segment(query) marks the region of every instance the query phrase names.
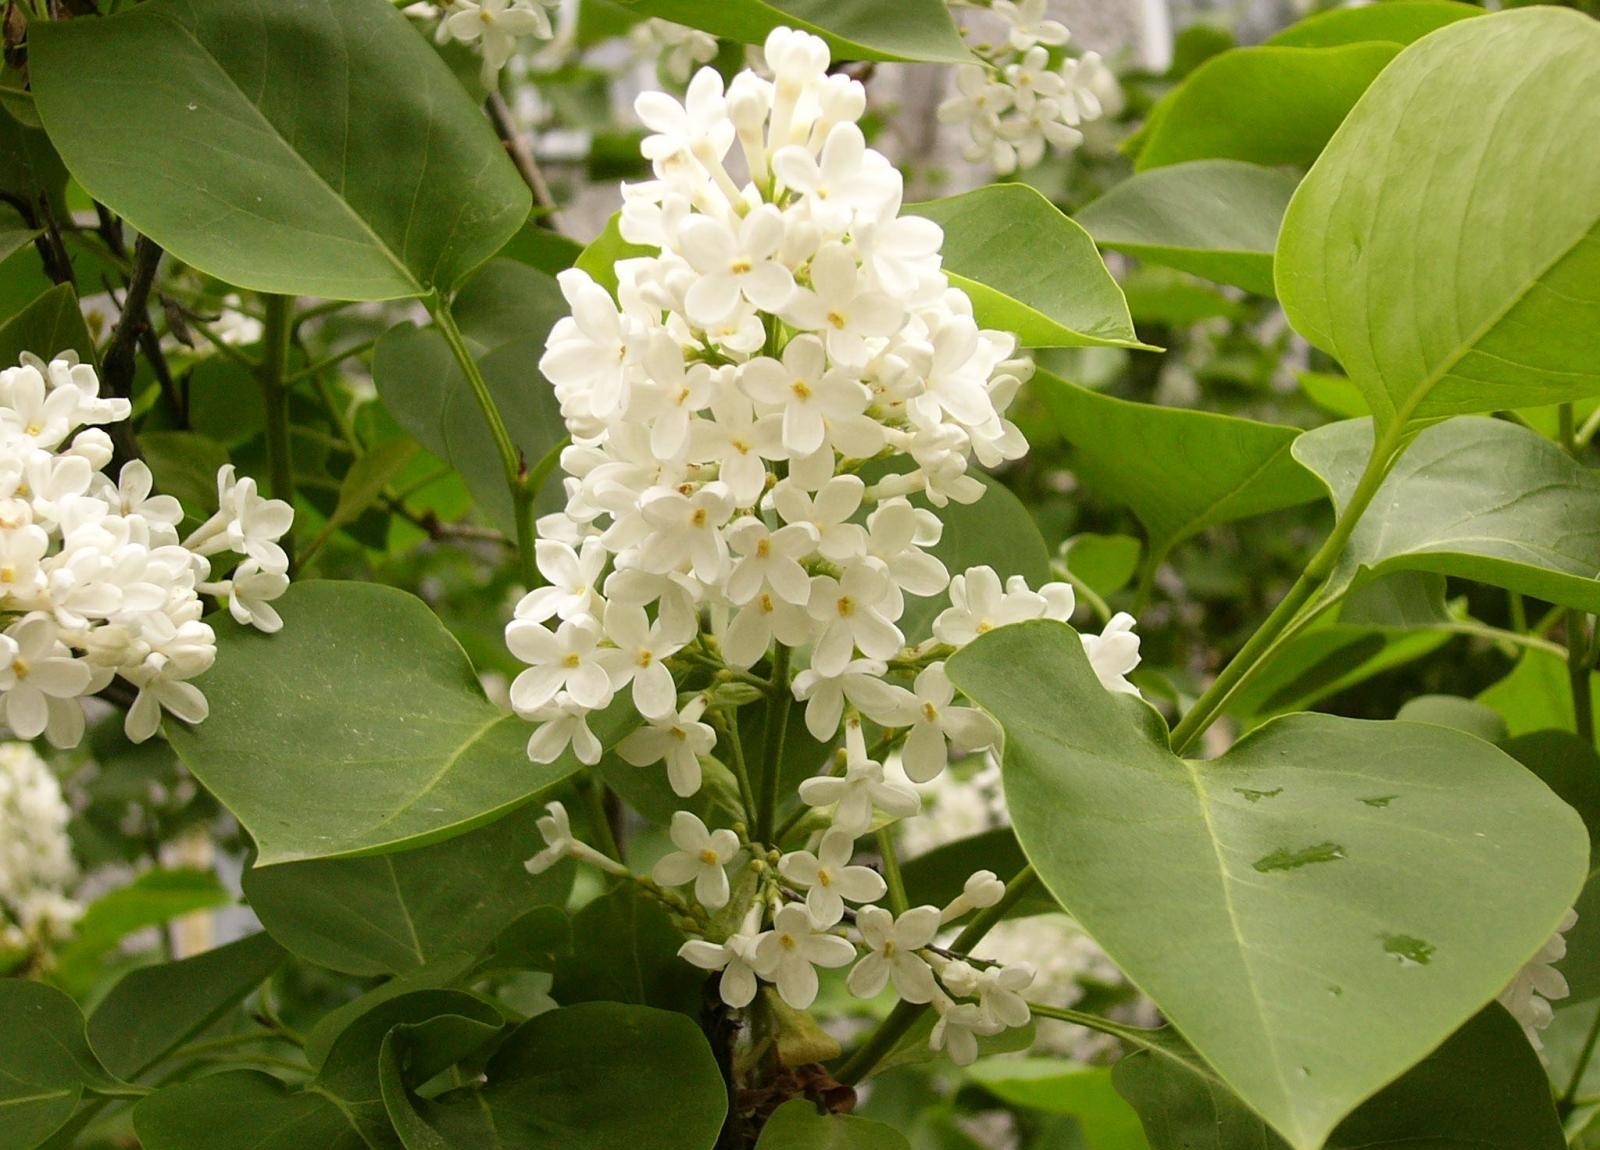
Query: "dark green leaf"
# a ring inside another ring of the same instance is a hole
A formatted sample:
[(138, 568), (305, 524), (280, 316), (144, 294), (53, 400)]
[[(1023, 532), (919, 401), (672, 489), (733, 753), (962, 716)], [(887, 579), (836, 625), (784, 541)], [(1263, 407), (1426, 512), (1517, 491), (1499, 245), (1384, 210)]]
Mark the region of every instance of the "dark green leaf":
[(1008, 1104), (1045, 1113), (1068, 1115), (1076, 1119), (1087, 1150), (1148, 1150), (1138, 1115), (1113, 1087), (1111, 1070), (1060, 1059), (1032, 1057), (1019, 1059), (992, 1060), (977, 1064), (968, 1073), (973, 1080)]
[(39, 114), (73, 174), (86, 190), (185, 262), (241, 287), (277, 293), (356, 299), (405, 298), (452, 287), (505, 243), (527, 217), (532, 198), (487, 123), (438, 55), (388, 0), (256, 0), (219, 4), (149, 0), (112, 18), (39, 23), (29, 30), (29, 66)]
[(557, 961), (552, 996), (564, 1004), (600, 1001), (648, 1005), (698, 1015), (704, 976), (676, 956), (685, 938), (658, 904), (647, 901), (630, 885), (622, 884), (583, 907), (572, 919), (573, 952)]
[(137, 931), (163, 924), (179, 916), (224, 905), (234, 900), (212, 872), (196, 870), (150, 870), (138, 876), (134, 881), (95, 900), (77, 925), (72, 941), (59, 951), (52, 977), (67, 990), (80, 994), (89, 991), (100, 972), (101, 959), (125, 937)]
[(1381, 3), (1325, 11), (1290, 26), (1267, 40), (1268, 45), (1302, 47), (1328, 47), (1374, 41), (1408, 44), (1443, 26), (1465, 18), (1483, 14), (1482, 8), (1452, 0), (1385, 0)]
[(885, 1124), (845, 1114), (822, 1114), (809, 1100), (795, 1099), (779, 1107), (767, 1121), (756, 1144), (756, 1150), (910, 1150), (910, 1144), (902, 1133)]
[(94, 346), (83, 320), (75, 294), (69, 285), (63, 284), (50, 289), (0, 326), (0, 369), (16, 365), (22, 352), (29, 352), (47, 361), (68, 350), (77, 352), (82, 362), (95, 362)]
[(134, 1123), (144, 1150), (311, 1150), (367, 1150), (367, 1144), (335, 1103), (318, 1094), (295, 1091), (270, 1075), (250, 1069), (211, 1075), (164, 1088), (135, 1106)]
[(74, 1002), (59, 990), (39, 983), (14, 978), (0, 980), (0, 1142), (10, 1150), (28, 1150), (42, 1143), (71, 1117), (87, 1084), (106, 1083), (108, 1076), (85, 1041), (83, 1016)]

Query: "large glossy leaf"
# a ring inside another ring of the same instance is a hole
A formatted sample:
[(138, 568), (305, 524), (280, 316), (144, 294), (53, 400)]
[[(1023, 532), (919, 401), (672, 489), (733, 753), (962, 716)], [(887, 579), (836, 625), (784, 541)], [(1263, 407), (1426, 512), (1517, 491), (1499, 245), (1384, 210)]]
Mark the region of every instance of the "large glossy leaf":
[(1384, 0), (1384, 2), (1356, 7), (1337, 8), (1325, 11), (1290, 26), (1267, 40), (1268, 45), (1302, 47), (1328, 47), (1374, 41), (1409, 44), (1435, 30), (1462, 19), (1483, 14), (1483, 9), (1453, 0)]
[(1267, 296), (1273, 293), (1272, 263), (1280, 223), (1297, 181), (1280, 170), (1233, 160), (1200, 160), (1139, 173), (1076, 213), (1077, 222), (1102, 246)]
[(1224, 415), (1128, 402), (1078, 387), (1040, 371), (1030, 385), (1051, 411), (1058, 429), (1073, 447), (1073, 467), (1094, 490), (1129, 506), (1148, 530), (1151, 561), (1156, 563), (1175, 543), (1213, 525), (1312, 501), (1324, 493), (1316, 481), (1291, 455), (1290, 449), (1298, 433), (1293, 429)]
[(618, 0), (629, 13), (665, 19), (703, 29), (720, 38), (760, 44), (775, 26), (795, 27), (824, 37), (838, 59), (916, 60), (949, 63), (973, 63), (943, 0), (907, 0), (888, 9), (876, 0), (722, 0), (712, 5), (698, 0)]
[(990, 185), (955, 197), (909, 205), (907, 212), (933, 220), (944, 228), (943, 267), (953, 283), (970, 294), (979, 323), (1016, 333), (1023, 347), (1111, 346), (1145, 348), (1135, 333), (1124, 296), (1106, 268), (1088, 233), (1031, 187), (1019, 184)]
[(812, 1103), (804, 1099), (795, 1099), (779, 1107), (767, 1121), (756, 1144), (756, 1150), (910, 1150), (910, 1145), (905, 1136), (887, 1124), (845, 1114), (821, 1114)]
[(646, 1005), (693, 1014), (697, 1011), (704, 979), (676, 955), (685, 938), (659, 904), (644, 899), (630, 884), (621, 884), (584, 906), (573, 918), (573, 952), (557, 960), (552, 995), (565, 1004), (601, 1001)]
[(1456, 23), (1410, 46), (1363, 97), (1298, 190), (1285, 217), (1277, 258), (1278, 293), (1296, 330), (1338, 359), (1366, 397), (1380, 428), (1448, 415), (1547, 404), (1600, 393), (1600, 152), (1572, 142), (1600, 137), (1600, 23), (1565, 9), (1535, 7)]
[[(1424, 429), (1390, 472), (1355, 529), (1322, 597), (1329, 600), (1376, 573), (1400, 569), (1431, 571), (1481, 581), (1593, 612), (1600, 606), (1600, 478), (1549, 441), (1520, 425), (1493, 419), (1463, 417)], [(1326, 482), (1339, 508), (1346, 506), (1372, 448), (1373, 432), (1370, 419), (1331, 424), (1300, 436), (1294, 447), (1294, 456)]]
[(69, 285), (61, 284), (48, 290), (0, 326), (0, 370), (17, 364), (21, 353), (30, 352), (42, 359), (49, 360), (65, 350), (77, 352), (82, 362), (95, 362), (94, 346), (82, 317), (77, 298)]
[[(1326, 1150), (1556, 1150), (1565, 1145), (1545, 1074), (1520, 1028), (1502, 1008), (1491, 1004), (1410, 1071), (1373, 1097), (1339, 1125), (1326, 1144)], [(1117, 1088), (1137, 1107), (1153, 1150), (1284, 1150), (1285, 1143), (1214, 1077), (1194, 1072), (1192, 1065), (1142, 1050), (1119, 1063), (1113, 1072)]]
[(105, 1082), (109, 1079), (85, 1040), (83, 1017), (76, 1004), (60, 991), (40, 983), (17, 979), (0, 979), (0, 1144), (16, 1150), (29, 1150), (43, 1142), (70, 1118), (87, 1084)]
[(283, 964), (287, 954), (269, 935), (259, 933), (185, 960), (137, 969), (122, 977), (95, 1009), (88, 1022), (88, 1039), (106, 1066), (121, 1078), (135, 1079), (175, 1049), (216, 1022)]
[(1201, 159), (1234, 159), (1261, 165), (1309, 167), (1367, 87), (1400, 50), (1397, 44), (1359, 43), (1329, 48), (1257, 47), (1229, 50), (1206, 61), (1154, 109), (1135, 163), (1139, 171)]
[[(392, 588), (371, 584), (312, 581), (294, 585), (280, 603), (286, 627), (273, 636), (218, 620), (218, 659), (199, 681), (212, 705), (208, 720), (192, 728), (169, 722), (167, 735), (187, 766), (239, 818), (259, 848), (258, 865), (375, 853), (444, 839), (494, 819), (579, 768), (570, 754), (549, 765), (530, 764), (524, 750), (531, 726), (500, 711), (484, 697), (469, 661), (436, 617), (420, 600)], [(619, 706), (596, 718), (596, 731), (608, 745), (622, 736), (627, 710)]]
[(707, 1042), (691, 1018), (646, 1007), (592, 1002), (537, 1015), (512, 1033), (485, 1068), (483, 1085), (451, 1091), (428, 1101), (404, 1089), (392, 1074), (384, 1082), (385, 1101), (410, 1150), (637, 1150), (705, 1150), (715, 1144), (727, 1110), (727, 1091)]
[[(486, 266), (461, 292), (452, 309), (464, 337), (485, 378), (512, 440), (531, 470), (567, 433), (552, 389), (536, 370), (550, 327), (569, 310), (553, 278), (526, 265), (498, 259)], [(510, 536), (516, 529), (512, 500), (493, 438), (470, 387), (442, 337), (432, 329), (402, 323), (381, 337), (373, 357), (373, 378), (386, 408), (419, 442), (458, 470), (482, 512)], [(560, 494), (559, 483), (546, 487), (551, 498)], [(540, 512), (557, 509), (545, 503)]]
[(315, 860), (249, 870), (244, 877), (244, 893), (268, 932), (299, 956), (322, 966), (358, 975), (396, 974), (456, 955), (474, 958), (509, 924), (535, 906), (564, 904), (572, 879), (572, 867), (561, 866), (534, 877), (522, 865), (540, 843), (535, 821), (543, 812), (531, 805), (478, 829), (434, 845), (371, 857)]
[(1433, 1048), (1483, 1006), (1545, 941), (1584, 882), (1589, 844), (1580, 819), (1520, 764), (1489, 744), (1441, 727), (1296, 714), (1260, 727), (1218, 760), (1190, 763), (1171, 754), (1154, 711), (1103, 691), (1069, 627), (1039, 620), (996, 629), (950, 659), (951, 678), (1005, 727), (1004, 787), (1019, 839), (1047, 887), (1240, 1096), (1300, 1150), (1314, 1150), (1345, 1115)]
[(263, 291), (354, 299), (388, 299), (450, 288), (514, 234), (527, 217), (531, 196), (487, 123), (440, 57), (388, 0), (149, 0), (112, 18), (39, 23), (29, 30), (29, 66), (38, 111), (70, 170), (85, 189), (184, 261), (233, 284)]

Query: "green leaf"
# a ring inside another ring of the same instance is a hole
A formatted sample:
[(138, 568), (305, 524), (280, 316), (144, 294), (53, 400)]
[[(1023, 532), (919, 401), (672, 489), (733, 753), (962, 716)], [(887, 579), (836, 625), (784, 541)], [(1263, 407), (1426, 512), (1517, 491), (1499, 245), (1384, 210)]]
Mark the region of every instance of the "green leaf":
[(1575, 12), (1538, 6), (1456, 23), (1410, 46), (1363, 97), (1293, 197), (1280, 237), (1277, 266), (1279, 296), (1296, 330), (1338, 359), (1367, 399), (1381, 431), (1443, 416), (1554, 403), (1600, 392), (1600, 171), (1600, 151), (1571, 144), (1600, 134), (1600, 24)]
[(760, 45), (774, 27), (784, 26), (811, 32), (827, 41), (836, 59), (905, 60), (968, 64), (975, 60), (960, 37), (943, 0), (905, 0), (890, 10), (875, 0), (722, 0), (714, 5), (695, 0), (619, 0), (625, 9), (642, 17), (656, 17), (702, 29), (720, 38)]
[(706, 1150), (716, 1142), (727, 1110), (727, 1091), (707, 1042), (691, 1018), (648, 1007), (591, 1002), (537, 1015), (511, 1034), (485, 1068), (485, 1084), (451, 1091), (429, 1101), (401, 1088), (396, 1074), (385, 1075), (384, 1099), (410, 1150), (639, 1150)]
[(1330, 48), (1255, 47), (1230, 50), (1206, 61), (1151, 111), (1150, 127), (1135, 161), (1139, 171), (1204, 159), (1231, 159), (1269, 166), (1310, 167), (1365, 89), (1400, 50), (1396, 44), (1360, 43)]
[(185, 960), (136, 969), (118, 981), (89, 1017), (87, 1035), (92, 1046), (109, 1070), (130, 1081), (146, 1072), (168, 1054), (218, 1021), (274, 972), (287, 958), (283, 949), (266, 934), (259, 933)]
[(539, 224), (538, 219), (530, 219), (496, 255), (496, 259), (507, 259), (527, 265), (552, 276), (574, 265), (584, 249), (583, 244)]
[(488, 124), (438, 55), (388, 0), (263, 0), (218, 4), (149, 0), (114, 17), (36, 24), (30, 31), (28, 64), (39, 113), (74, 177), (90, 193), (183, 261), (230, 283), (259, 291), (360, 300), (409, 297), (451, 288), (504, 244), (526, 220), (532, 198)]
[[(421, 601), (396, 589), (372, 584), (310, 580), (292, 586), (280, 602), (285, 628), (271, 636), (222, 620), (216, 622), (218, 658), (199, 683), (212, 704), (209, 718), (193, 728), (169, 722), (166, 734), (187, 767), (235, 814), (257, 843), (259, 867), (310, 859), (371, 854), (438, 841), (491, 821), (579, 769), (570, 753), (550, 765), (529, 764), (524, 749), (531, 727), (488, 702), (460, 645)], [(595, 731), (609, 746), (632, 724), (627, 707), (616, 707), (595, 718)]]
[(943, 267), (952, 284), (968, 292), (979, 324), (1015, 333), (1023, 347), (1070, 347), (1101, 346), (1152, 349), (1137, 338), (1122, 292), (1106, 268), (1088, 233), (1031, 187), (1019, 184), (1000, 184), (938, 200), (909, 205), (906, 212), (932, 220), (944, 229)]
[[(1523, 652), (1510, 673), (1478, 694), (1477, 701), (1493, 708), (1505, 718), (1511, 738), (1545, 729), (1575, 730), (1575, 718), (1569, 679), (1565, 659), (1545, 650), (1531, 649)], [(1600, 709), (1600, 675), (1590, 674), (1591, 701)]]
[(68, 214), (65, 193), (67, 173), (49, 138), (42, 130), (24, 125), (12, 116), (0, 113), (0, 195), (26, 203), (36, 212), (43, 201), (47, 201), (58, 222), (66, 220)]
[(621, 884), (584, 906), (572, 919), (573, 953), (558, 959), (551, 995), (564, 1004), (604, 1001), (648, 1005), (697, 1015), (704, 978), (676, 955), (685, 938), (659, 904), (645, 900), (630, 884)]
[(1340, 419), (1360, 418), (1370, 414), (1367, 403), (1359, 388), (1345, 376), (1333, 373), (1297, 372), (1296, 380), (1311, 401), (1328, 413)]
[(99, 975), (102, 958), (128, 935), (151, 926), (157, 926), (183, 915), (228, 904), (234, 900), (212, 872), (197, 870), (158, 870), (145, 871), (126, 886), (114, 890), (93, 902), (77, 925), (72, 941), (59, 951), (52, 976), (58, 984), (79, 996), (89, 990)]
[(139, 437), (139, 446), (151, 470), (156, 490), (179, 499), (189, 516), (200, 522), (218, 509), (217, 473), (230, 459), (227, 449), (208, 437), (190, 431), (143, 431)]
[[(1400, 569), (1427, 571), (1476, 580), (1595, 613), (1600, 607), (1600, 478), (1544, 438), (1510, 421), (1459, 417), (1424, 429), (1389, 473), (1351, 537), (1320, 598), (1327, 602), (1374, 575)], [(1346, 506), (1372, 450), (1372, 423), (1366, 419), (1331, 424), (1300, 436), (1293, 449), (1296, 458), (1324, 481), (1341, 511)]]
[(22, 353), (29, 352), (47, 361), (62, 352), (69, 350), (77, 352), (82, 362), (95, 363), (94, 346), (83, 320), (75, 294), (69, 285), (61, 284), (50, 289), (0, 326), (0, 370), (17, 364)]
[(1452, 0), (1386, 0), (1382, 3), (1324, 11), (1290, 26), (1267, 40), (1268, 45), (1291, 47), (1330, 47), (1373, 41), (1409, 44), (1435, 30), (1462, 19), (1483, 14), (1482, 8)]
[(956, 686), (995, 716), (1005, 729), (1004, 783), (1018, 838), (1050, 891), (1242, 1098), (1301, 1150), (1314, 1150), (1345, 1115), (1438, 1044), (1489, 1000), (1547, 939), (1585, 880), (1589, 842), (1578, 817), (1508, 755), (1470, 736), (1432, 726), (1295, 714), (1262, 726), (1217, 760), (1190, 763), (1171, 754), (1153, 711), (1102, 689), (1073, 631), (1058, 622), (1038, 621), (995, 629), (948, 660)]
[[(1499, 1005), (1490, 1005), (1397, 1081), (1387, 1086), (1340, 1124), (1326, 1144), (1326, 1150), (1409, 1150), (1424, 1146), (1450, 1150), (1560, 1150), (1565, 1144), (1542, 1067), (1519, 1027)], [(1155, 1053), (1143, 1050), (1119, 1062), (1114, 1071), (1115, 1086), (1138, 1108), (1153, 1150), (1280, 1150), (1286, 1145), (1217, 1080)]]
[(1128, 584), (1137, 572), (1142, 551), (1142, 543), (1132, 536), (1083, 533), (1067, 539), (1063, 553), (1063, 560), (1072, 576), (1103, 597), (1113, 594)]
[(1080, 210), (1075, 217), (1099, 245), (1267, 296), (1273, 295), (1272, 263), (1279, 227), (1298, 180), (1278, 170), (1232, 160), (1202, 160), (1139, 173)]
[[(552, 277), (514, 261), (496, 259), (486, 266), (459, 294), (452, 310), (495, 400), (513, 442), (531, 468), (567, 434), (552, 387), (535, 371), (549, 329), (569, 309)], [(373, 376), (381, 398), (394, 419), (429, 450), (458, 470), (485, 516), (509, 535), (516, 534), (515, 513), (493, 437), (470, 387), (442, 337), (434, 329), (401, 324), (382, 336), (373, 355)], [(560, 484), (553, 484), (546, 491), (559, 495)], [(556, 509), (545, 502), (540, 511)]]
[(756, 1150), (910, 1150), (910, 1144), (904, 1135), (886, 1124), (846, 1114), (822, 1114), (811, 1102), (804, 1099), (793, 1099), (779, 1107), (767, 1121), (756, 1144)]
[(166, 1088), (140, 1101), (134, 1110), (134, 1125), (144, 1150), (310, 1150), (367, 1150), (367, 1144), (335, 1103), (317, 1094), (295, 1091), (270, 1075), (251, 1069), (214, 1074)]
[(327, 522), (327, 530), (333, 530), (353, 522), (382, 497), (383, 491), (421, 448), (417, 441), (407, 438), (400, 438), (381, 443), (354, 461), (340, 485), (337, 504)]
[[(962, 893), (965, 882), (977, 870), (986, 869), (1008, 876), (1016, 873), (1027, 861), (1011, 827), (1000, 827), (941, 845), (903, 863), (903, 874), (910, 904), (944, 906)], [(1021, 898), (1014, 911), (1016, 917), (1059, 912), (1059, 907), (1048, 894), (1036, 889)]]
[(564, 865), (534, 877), (522, 865), (541, 843), (535, 823), (543, 811), (529, 805), (483, 827), (430, 846), (369, 857), (314, 860), (246, 871), (243, 882), (246, 897), (268, 931), (298, 956), (316, 964), (355, 975), (398, 974), (457, 954), (475, 958), (511, 923), (534, 906), (564, 903), (572, 881), (573, 868)]
[(1229, 416), (1129, 402), (1083, 389), (1040, 371), (1030, 385), (1048, 407), (1059, 430), (1073, 447), (1072, 465), (1088, 487), (1131, 508), (1149, 533), (1147, 564), (1159, 563), (1174, 544), (1211, 526), (1315, 500), (1323, 494), (1319, 484), (1291, 455), (1290, 449), (1298, 433), (1293, 429)]
[(71, 1117), (87, 1084), (104, 1084), (108, 1077), (86, 1042), (83, 1017), (76, 1004), (60, 991), (40, 983), (17, 979), (4, 979), (0, 981), (0, 1141), (10, 1150), (29, 1150), (45, 1141)]
[(1021, 1059), (992, 1060), (974, 1065), (967, 1073), (973, 1080), (1009, 1105), (1054, 1114), (1070, 1115), (1076, 1119), (1088, 1150), (1148, 1150), (1137, 1113), (1113, 1086), (1111, 1069), (1058, 1059), (1030, 1057)]
[[(1499, 743), (1506, 738), (1507, 728), (1502, 718), (1492, 708), (1463, 697), (1438, 694), (1427, 694), (1410, 699), (1396, 711), (1396, 719), (1407, 722), (1429, 723), (1462, 731), (1489, 742)], [(1549, 781), (1538, 770), (1532, 771), (1549, 785)], [(1553, 788), (1559, 796), (1560, 790)]]
[(30, 228), (15, 211), (3, 206), (0, 210), (0, 262), (28, 246), (42, 233), (40, 229)]
[[(1503, 740), (1502, 748), (1528, 768), (1580, 815), (1589, 830), (1592, 844), (1600, 843), (1600, 753), (1569, 731), (1546, 729)], [(1586, 923), (1585, 929), (1600, 928), (1600, 922)], [(1594, 950), (1594, 957), (1600, 961), (1600, 950)]]

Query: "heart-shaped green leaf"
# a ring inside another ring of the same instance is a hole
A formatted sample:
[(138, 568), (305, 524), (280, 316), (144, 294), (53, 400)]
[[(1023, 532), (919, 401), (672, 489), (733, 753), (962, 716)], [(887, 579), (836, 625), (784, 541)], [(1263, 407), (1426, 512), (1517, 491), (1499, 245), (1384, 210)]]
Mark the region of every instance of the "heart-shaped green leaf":
[(395, 299), (451, 288), (513, 235), (527, 218), (531, 197), (487, 122), (439, 56), (389, 0), (241, 0), (225, 3), (149, 0), (112, 18), (35, 23), (29, 34), (29, 75), (40, 115), (73, 176), (95, 197), (184, 261), (235, 285), (262, 291), (350, 299)]
[[(1321, 597), (1328, 602), (1375, 574), (1402, 569), (1437, 572), (1499, 585), (1540, 599), (1596, 612), (1600, 605), (1600, 478), (1545, 438), (1524, 427), (1500, 420), (1463, 416), (1424, 429), (1391, 470), (1354, 531)], [(1341, 511), (1346, 506), (1373, 447), (1373, 422), (1364, 419), (1331, 424), (1300, 436), (1294, 443), (1294, 456), (1324, 481)]]
[(1102, 246), (1264, 295), (1273, 295), (1272, 263), (1280, 223), (1298, 181), (1279, 170), (1233, 160), (1201, 160), (1139, 173), (1076, 213), (1076, 220)]
[(949, 659), (948, 671), (960, 689), (996, 716), (1005, 730), (1004, 786), (1018, 837), (1051, 893), (1164, 1012), (1228, 1085), (1300, 1150), (1315, 1150), (1345, 1115), (1423, 1056), (1481, 1008), (1543, 944), (1577, 894), (1587, 871), (1588, 837), (1577, 815), (1513, 759), (1471, 736), (1432, 726), (1297, 714), (1267, 723), (1215, 761), (1189, 762), (1170, 753), (1153, 711), (1103, 690), (1072, 631), (1061, 623), (1038, 621), (995, 629)]
[(1600, 138), (1600, 23), (1571, 11), (1537, 6), (1454, 23), (1407, 48), (1362, 97), (1294, 196), (1280, 234), (1277, 264), (1278, 293), (1293, 325), (1314, 344), (1335, 356), (1366, 397), (1382, 435), (1392, 426), (1453, 415), (1561, 402), (1600, 393), (1600, 149), (1573, 143)]
[[(210, 700), (211, 716), (192, 728), (168, 722), (167, 736), (187, 766), (239, 818), (259, 848), (258, 865), (375, 853), (442, 840), (490, 821), (576, 771), (579, 765), (569, 753), (550, 765), (531, 764), (524, 753), (531, 726), (486, 700), (463, 650), (424, 603), (400, 591), (376, 584), (314, 581), (293, 585), (281, 602), (285, 628), (273, 636), (218, 620), (216, 665), (197, 681)], [(594, 718), (595, 733), (610, 746), (637, 720), (624, 704)]]
[(933, 220), (944, 228), (943, 268), (954, 284), (969, 293), (980, 324), (1015, 333), (1023, 347), (1107, 346), (1151, 349), (1137, 338), (1122, 291), (1105, 266), (1089, 234), (1031, 187), (1020, 184), (991, 185), (953, 197), (909, 205), (906, 212)]

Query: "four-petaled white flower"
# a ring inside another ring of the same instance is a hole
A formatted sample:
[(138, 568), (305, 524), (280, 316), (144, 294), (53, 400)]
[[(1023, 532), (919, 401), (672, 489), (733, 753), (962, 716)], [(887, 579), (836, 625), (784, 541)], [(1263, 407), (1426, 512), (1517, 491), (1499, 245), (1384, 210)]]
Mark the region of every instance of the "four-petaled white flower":
[(815, 854), (805, 850), (788, 853), (779, 860), (779, 873), (789, 882), (806, 891), (806, 906), (818, 922), (835, 923), (843, 916), (845, 902), (868, 903), (883, 897), (887, 889), (885, 879), (870, 867), (849, 864), (854, 852), (854, 839), (843, 831), (833, 830), (824, 834)]
[(528, 873), (536, 875), (541, 874), (562, 859), (568, 857), (575, 842), (567, 812), (563, 804), (557, 801), (552, 801), (546, 805), (547, 814), (538, 819), (536, 825), (546, 844), (545, 848), (527, 860), (524, 865)]
[(643, 767), (665, 760), (669, 784), (676, 795), (687, 798), (699, 791), (702, 779), (700, 756), (710, 753), (716, 742), (716, 733), (709, 724), (699, 721), (707, 706), (706, 696), (698, 695), (679, 711), (671, 711), (650, 719), (647, 724), (630, 733), (616, 748), (618, 754), (633, 766)]
[(956, 691), (945, 672), (943, 662), (933, 662), (919, 672), (911, 690), (878, 681), (861, 689), (859, 704), (863, 711), (881, 726), (910, 729), (901, 750), (901, 761), (908, 777), (918, 783), (928, 782), (941, 772), (948, 763), (947, 745), (959, 753), (971, 753), (995, 745), (1000, 732), (993, 720), (976, 708), (952, 706)]
[(891, 980), (897, 995), (904, 1001), (917, 1004), (931, 1002), (937, 992), (934, 976), (927, 962), (916, 952), (932, 943), (940, 925), (939, 908), (927, 906), (911, 908), (896, 918), (880, 906), (868, 906), (858, 913), (855, 923), (869, 952), (857, 962), (847, 978), (848, 989), (858, 997), (869, 998), (879, 994)]
[(679, 956), (700, 969), (723, 972), (719, 983), (719, 995), (728, 1006), (741, 1009), (753, 1001), (758, 987), (755, 951), (759, 937), (741, 932), (731, 936), (721, 943), (701, 939), (687, 940), (679, 949)]
[(775, 313), (786, 307), (796, 287), (792, 272), (777, 258), (786, 235), (783, 216), (769, 203), (751, 210), (734, 228), (705, 215), (692, 216), (681, 225), (680, 234), (686, 258), (699, 275), (685, 296), (686, 316), (704, 328), (728, 317), (738, 305), (741, 295), (760, 310)]
[(696, 900), (707, 909), (718, 909), (727, 904), (730, 889), (725, 867), (740, 851), (740, 843), (734, 832), (725, 828), (710, 831), (699, 817), (690, 812), (681, 810), (674, 813), (669, 830), (670, 839), (678, 850), (662, 857), (653, 868), (652, 877), (663, 886), (674, 887), (693, 883)]
[(632, 682), (632, 700), (640, 714), (649, 719), (670, 715), (676, 704), (676, 684), (665, 660), (683, 648), (693, 637), (695, 629), (694, 619), (672, 607), (673, 600), (667, 600), (656, 620), (651, 621), (642, 607), (614, 600), (605, 607), (604, 624), (606, 636), (616, 647), (598, 652), (597, 659), (610, 675), (612, 688), (619, 691)]
[(1099, 636), (1085, 635), (1080, 636), (1086, 654), (1102, 685), (1114, 692), (1139, 695), (1139, 690), (1125, 678), (1140, 662), (1140, 638), (1132, 631), (1136, 621), (1126, 612), (1118, 612), (1107, 624)]
[(794, 1009), (805, 1010), (815, 999), (820, 986), (815, 967), (835, 968), (847, 965), (855, 958), (856, 949), (848, 940), (826, 931), (831, 924), (818, 923), (804, 904), (788, 902), (773, 914), (772, 928), (761, 935), (753, 951), (756, 973), (775, 985), (782, 1000)]

